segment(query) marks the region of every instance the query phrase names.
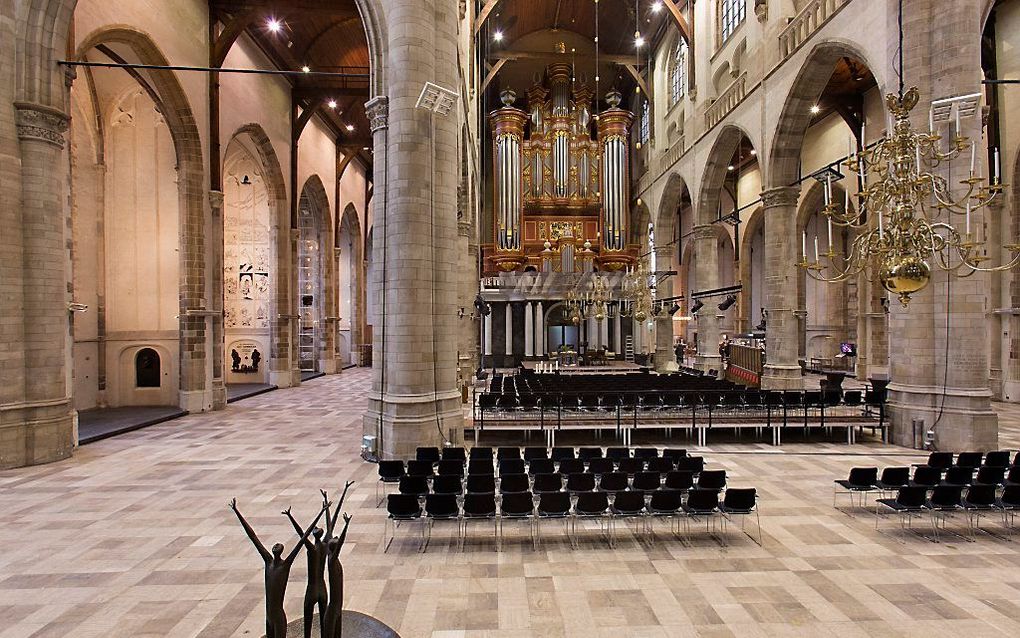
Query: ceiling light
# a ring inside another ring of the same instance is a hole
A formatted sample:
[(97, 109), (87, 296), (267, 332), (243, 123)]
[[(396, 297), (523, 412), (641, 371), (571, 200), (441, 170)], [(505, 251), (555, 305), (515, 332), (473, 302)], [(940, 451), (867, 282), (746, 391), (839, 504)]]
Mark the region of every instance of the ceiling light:
[(337, 102), (334, 100), (330, 100), (328, 103), (328, 107), (331, 109), (335, 109), (337, 106)]
[(501, 42), (503, 39), (503, 34), (501, 30), (496, 30), (493, 35), (493, 39), (497, 42)]
[(639, 48), (643, 46), (644, 44), (644, 39), (639, 33), (635, 38), (635, 46)]
[(301, 71), (304, 73), (310, 73), (311, 70), (309, 66), (305, 65), (306, 66), (302, 66)]
[(662, 3), (658, 1), (655, 1), (651, 6), (651, 11), (654, 13), (658, 13), (662, 8)]
[(818, 114), (820, 111), (820, 107), (816, 104), (817, 105), (813, 105), (810, 109), (811, 114)]
[(268, 30), (273, 33), (277, 33), (281, 30), (282, 26), (280, 21), (274, 18), (268, 20), (266, 25)]
[(756, 151), (755, 149), (751, 149), (750, 151), (750, 155), (752, 156), (756, 156)]
[(347, 124), (346, 127), (345, 127), (348, 132), (352, 132), (356, 129), (355, 128), (353, 124)]
[(728, 165), (727, 168), (728, 171), (733, 171), (735, 170), (735, 166), (733, 165)]

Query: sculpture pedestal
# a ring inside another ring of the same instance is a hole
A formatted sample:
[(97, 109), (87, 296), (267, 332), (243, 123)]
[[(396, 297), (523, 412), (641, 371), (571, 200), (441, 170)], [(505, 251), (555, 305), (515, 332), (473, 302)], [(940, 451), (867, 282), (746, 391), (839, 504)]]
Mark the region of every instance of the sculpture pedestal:
[[(343, 610), (342, 638), (401, 638), (395, 631), (375, 618), (359, 612), (348, 610)], [(303, 638), (303, 618), (298, 618), (288, 624), (288, 631), (287, 638)], [(312, 638), (321, 638), (319, 629), (318, 614), (315, 615), (312, 631)]]

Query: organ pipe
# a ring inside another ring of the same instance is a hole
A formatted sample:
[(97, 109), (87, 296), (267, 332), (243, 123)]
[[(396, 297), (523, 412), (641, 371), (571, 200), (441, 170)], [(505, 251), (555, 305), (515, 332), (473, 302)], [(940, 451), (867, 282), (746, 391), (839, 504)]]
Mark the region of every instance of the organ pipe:
[(522, 145), (525, 124), (528, 120), (528, 113), (512, 106), (516, 98), (515, 92), (507, 90), (500, 95), (504, 106), (490, 115), (494, 138), (494, 194), (495, 200), (494, 223), (496, 253), (495, 260), (499, 268), (508, 271), (515, 270), (525, 263), (522, 240), (524, 188), (522, 176)]
[(631, 260), (624, 254), (629, 220), (629, 150), (628, 143), (630, 127), (633, 121), (633, 114), (619, 107), (621, 95), (613, 90), (607, 97), (609, 108), (600, 115), (598, 122), (598, 133), (602, 156), (602, 236), (603, 266), (620, 268)]

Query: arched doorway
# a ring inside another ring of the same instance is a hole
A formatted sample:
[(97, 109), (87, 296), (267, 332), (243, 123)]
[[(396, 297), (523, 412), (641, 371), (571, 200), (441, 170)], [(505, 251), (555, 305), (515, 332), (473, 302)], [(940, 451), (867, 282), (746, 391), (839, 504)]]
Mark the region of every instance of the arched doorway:
[(336, 239), (338, 313), (337, 354), (343, 366), (358, 365), (359, 360), (357, 344), (361, 341), (363, 275), (361, 268), (362, 261), (361, 228), (357, 211), (353, 204), (348, 204), (339, 222)]
[(333, 371), (328, 369), (327, 352), (331, 362), (333, 337), (326, 319), (331, 306), (330, 295), (326, 294), (327, 270), (332, 268), (332, 260), (323, 255), (324, 248), (329, 246), (329, 205), (321, 180), (314, 175), (305, 184), (301, 192), (298, 209), (298, 235), (296, 261), (298, 292), (297, 299), (298, 317), (298, 363), (300, 371), (305, 375)]

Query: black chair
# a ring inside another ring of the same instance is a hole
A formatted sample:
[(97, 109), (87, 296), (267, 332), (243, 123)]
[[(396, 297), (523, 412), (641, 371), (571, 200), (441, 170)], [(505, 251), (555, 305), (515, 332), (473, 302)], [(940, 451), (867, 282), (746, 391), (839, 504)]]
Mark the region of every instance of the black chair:
[(593, 474), (601, 474), (610, 473), (615, 471), (615, 464), (611, 459), (605, 458), (594, 458), (589, 461), (587, 471)]
[(578, 452), (578, 458), (584, 461), (589, 461), (593, 459), (600, 459), (604, 457), (603, 451), (601, 447), (581, 447)]
[(645, 460), (640, 458), (622, 458), (618, 464), (617, 471), (626, 473), (632, 475), (645, 470)]
[(574, 473), (568, 475), (566, 490), (571, 493), (582, 492), (589, 492), (595, 490), (596, 483), (594, 474), (586, 473)]
[(495, 477), (490, 474), (477, 474), (473, 475), (468, 475), (465, 488), (467, 493), (495, 493), (496, 489)]
[(436, 464), (441, 458), (441, 454), (438, 447), (418, 447), (416, 450), (416, 454), (415, 459), (421, 461), (428, 461)]
[(973, 482), (975, 484), (995, 485), (996, 486), (1003, 485), (1005, 480), (1005, 467), (985, 466), (979, 468)]
[(686, 457), (678, 458), (676, 461), (676, 469), (680, 471), (690, 471), (697, 475), (704, 470), (704, 458), (700, 456), (688, 456)]
[(403, 495), (410, 495), (418, 497), (428, 494), (430, 490), (428, 481), (425, 477), (406, 475), (399, 479), (398, 488), (399, 493)]
[[(670, 521), (670, 531), (679, 534), (680, 532), (678, 515), (682, 507), (682, 494), (679, 490), (664, 489), (653, 492), (647, 507), (648, 514), (652, 519), (657, 518), (668, 518)], [(672, 529), (674, 521), (676, 524), (676, 530)]]
[(498, 461), (499, 471), (500, 475), (509, 474), (526, 474), (526, 466), (524, 460), (511, 458)]
[(452, 494), (433, 493), (426, 496), (424, 512), (426, 517), (425, 522), (425, 538), (423, 542), (423, 551), (426, 549), (431, 538), (432, 529), (437, 521), (446, 521), (453, 520), (458, 522), (458, 532), (460, 527), (460, 511), (456, 496)]
[(1009, 451), (1001, 450), (988, 452), (985, 456), (983, 464), (987, 466), (1008, 468), (1010, 465)]
[(631, 486), (633, 490), (650, 492), (660, 489), (662, 481), (660, 472), (655, 472), (646, 471), (636, 473)]
[(996, 504), (996, 486), (988, 484), (970, 486), (961, 502), (961, 506), (968, 516), (968, 526), (972, 539), (980, 528), (980, 518), (983, 513), (992, 511)]
[(657, 448), (635, 448), (633, 452), (634, 458), (638, 458), (646, 460), (659, 457), (659, 452)]
[(1011, 535), (1015, 524), (1015, 517), (1020, 511), (1020, 485), (1007, 485), (1003, 490), (996, 502), (994, 507), (1002, 513), (1004, 526)]
[(447, 460), (460, 461), (463, 465), (467, 460), (467, 454), (465, 448), (461, 447), (444, 447), (442, 449), (441, 460)]
[(849, 495), (851, 508), (853, 505), (853, 497), (855, 493), (859, 495), (860, 499), (860, 506), (864, 507), (864, 494), (877, 491), (878, 469), (875, 467), (853, 467), (850, 471), (847, 479), (834, 480), (833, 507), (836, 507), (837, 494), (841, 491), (837, 488), (842, 488), (842, 493)]
[(687, 471), (674, 471), (666, 474), (664, 484), (664, 489), (676, 490), (686, 492), (694, 487), (694, 473)]
[(957, 457), (955, 464), (956, 466), (974, 469), (981, 467), (984, 456), (983, 452), (961, 452)]
[(527, 475), (522, 472), (518, 474), (505, 474), (500, 476), (499, 490), (503, 494), (530, 492), (530, 483)]
[(501, 499), (500, 507), (499, 526), (499, 544), (502, 545), (503, 531), (503, 520), (527, 520), (531, 521), (531, 533), (533, 545), (535, 543), (534, 530), (534, 503), (533, 496), (531, 492), (516, 493), (504, 494)]
[[(388, 515), (384, 527), (392, 525), (392, 534), (389, 535), (384, 548), (384, 553), (388, 550), (395, 536), (397, 527), (401, 523), (422, 520), (422, 510), (421, 503), (417, 495), (409, 494), (388, 494), (387, 499), (387, 509)], [(425, 526), (423, 521), (418, 551), (422, 549), (424, 544)], [(384, 539), (388, 537), (384, 528)]]
[(931, 452), (925, 465), (929, 467), (941, 470), (945, 470), (953, 465), (954, 456), (952, 452)]
[(499, 447), (497, 450), (497, 460), (501, 462), (510, 459), (522, 459), (521, 450), (519, 447)]
[(468, 464), (468, 475), (493, 475), (495, 471), (493, 463), (491, 459), (482, 459), (471, 459)]
[(962, 488), (955, 486), (939, 485), (933, 489), (931, 495), (925, 505), (925, 509), (929, 512), (932, 518), (932, 526), (935, 542), (939, 542), (940, 534), (939, 518), (942, 522), (941, 527), (945, 531), (949, 516), (962, 509)]
[(887, 467), (883, 469), (880, 477), (876, 484), (883, 497), (887, 493), (892, 493), (909, 484), (910, 478), (910, 467), (899, 466), (897, 467)]
[(525, 447), (524, 452), (524, 459), (529, 462), (539, 459), (549, 459), (547, 447)]
[(900, 529), (907, 529), (914, 532), (911, 523), (914, 518), (918, 518), (924, 515), (928, 489), (926, 485), (908, 485), (898, 489), (895, 498), (880, 498), (876, 500), (876, 530), (878, 529), (879, 519), (879, 506), (887, 508), (900, 517)]
[(558, 492), (562, 490), (563, 484), (562, 475), (558, 473), (547, 473), (545, 474), (538, 474), (534, 476), (533, 491), (538, 494), (550, 492)]
[(567, 475), (578, 473), (583, 473), (585, 470), (584, 462), (582, 460), (575, 458), (570, 458), (559, 461), (557, 471), (562, 474)]
[(554, 461), (561, 461), (567, 459), (576, 459), (576, 453), (574, 447), (552, 447), (551, 459)]
[(974, 477), (974, 467), (955, 465), (947, 470), (940, 483), (942, 485), (961, 487), (969, 486), (972, 482)]
[(609, 509), (608, 493), (602, 491), (594, 492), (582, 492), (578, 494), (574, 509), (574, 516), (572, 520), (572, 534), (576, 545), (576, 523), (577, 519), (593, 519), (598, 521), (601, 529), (605, 532), (604, 522), (608, 521)]
[(534, 476), (540, 474), (550, 474), (555, 472), (555, 464), (551, 459), (539, 458), (533, 460), (528, 463), (528, 474)]
[(540, 494), (538, 504), (536, 509), (537, 515), (535, 522), (535, 527), (536, 543), (541, 540), (541, 527), (540, 520), (545, 519), (556, 518), (564, 520), (565, 532), (569, 535), (569, 519), (571, 508), (570, 494), (566, 492), (549, 492)]
[(612, 459), (615, 463), (622, 459), (631, 457), (631, 453), (630, 448), (624, 447), (609, 447), (606, 452), (606, 458)]
[(466, 494), (464, 498), (463, 505), (461, 536), (461, 543), (462, 547), (467, 535), (467, 523), (471, 520), (492, 520), (494, 525), (494, 537), (497, 533), (497, 522), (495, 496), (491, 493), (484, 494), (480, 493), (477, 494)]
[(710, 532), (710, 523), (714, 529), (714, 522), (715, 516), (719, 514), (719, 492), (713, 489), (696, 489), (689, 490), (683, 509), (686, 515), (684, 522), (688, 529), (690, 521), (700, 517), (704, 517), (706, 522), (706, 531)]
[(911, 486), (919, 486), (931, 488), (937, 485), (941, 481), (942, 475), (942, 469), (936, 467), (925, 465), (920, 465), (915, 467), (910, 483)]
[(674, 462), (671, 458), (663, 457), (656, 457), (647, 460), (646, 470), (663, 473), (673, 471), (675, 466)]
[(405, 471), (404, 462), (400, 460), (381, 460), (378, 464), (378, 471), (379, 479), (376, 485), (376, 496), (377, 502), (376, 507), (381, 506), (382, 500), (379, 495), (380, 486), (393, 485), (398, 484), (401, 477), (405, 475)]
[(621, 492), (627, 490), (629, 486), (627, 473), (619, 472), (606, 473), (601, 475), (599, 483), (599, 489), (608, 492)]
[(432, 494), (453, 494), (460, 495), (463, 491), (463, 486), (462, 477), (454, 475), (440, 475), (433, 478), (432, 483)]
[(697, 484), (697, 489), (713, 489), (719, 491), (726, 487), (726, 474), (725, 470), (705, 470), (698, 475)]
[(432, 477), (434, 474), (434, 465), (432, 461), (424, 459), (408, 460), (406, 474), (410, 476), (427, 477)]
[(1004, 483), (1007, 486), (1020, 484), (1020, 466), (1013, 466), (1010, 467)]
[(732, 520), (735, 515), (741, 517), (741, 531), (754, 540), (745, 530), (744, 522), (750, 514), (755, 514), (758, 531), (758, 537), (757, 542), (760, 547), (763, 541), (759, 515), (757, 505), (757, 494), (755, 488), (731, 488), (726, 490), (723, 501), (718, 508), (726, 520)]
[(454, 459), (443, 459), (438, 464), (438, 475), (463, 476), (465, 468), (463, 461)]
[(494, 452), (492, 447), (476, 447), (471, 447), (469, 454), (469, 460), (487, 460), (491, 463), (494, 458)]
[(667, 458), (676, 463), (678, 459), (683, 458), (687, 456), (687, 450), (680, 448), (664, 448), (662, 456), (665, 458)]
[(625, 492), (617, 492), (614, 497), (610, 509), (611, 514), (610, 521), (610, 542), (611, 546), (615, 546), (614, 533), (617, 519), (633, 519), (639, 521), (643, 520), (646, 515), (644, 492), (638, 491), (627, 491)]

